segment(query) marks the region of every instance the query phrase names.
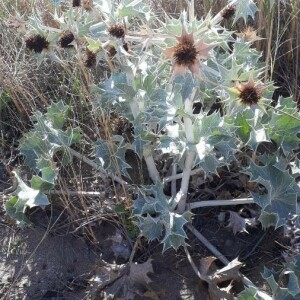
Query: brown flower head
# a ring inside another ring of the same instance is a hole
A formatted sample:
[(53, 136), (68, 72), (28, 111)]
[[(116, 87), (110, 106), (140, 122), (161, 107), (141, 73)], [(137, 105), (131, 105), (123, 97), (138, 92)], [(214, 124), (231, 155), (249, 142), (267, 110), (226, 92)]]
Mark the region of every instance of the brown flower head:
[(252, 77), (250, 77), (248, 82), (243, 84), (239, 83), (237, 87), (233, 88), (234, 92), (238, 95), (241, 104), (249, 106), (256, 105), (262, 97), (262, 95), (266, 88), (267, 87), (262, 85), (260, 86), (256, 86), (254, 82)]
[(68, 48), (74, 46), (69, 44), (74, 41), (74, 35), (71, 31), (67, 30), (68, 31), (64, 31), (61, 36), (58, 42), (59, 42), (60, 46), (63, 48)]
[(221, 12), (221, 14), (223, 18), (228, 20), (229, 19), (230, 19), (235, 15), (236, 9), (235, 5), (228, 5), (230, 6), (226, 6)]
[(81, 0), (73, 0), (72, 3), (72, 7), (80, 7), (81, 5)]
[(215, 45), (209, 45), (205, 43), (201, 40), (195, 43), (192, 32), (189, 35), (183, 27), (182, 35), (176, 38), (178, 42), (175, 46), (165, 49), (165, 55), (167, 59), (171, 59), (174, 61), (173, 68), (173, 76), (180, 74), (185, 74), (188, 68), (195, 76), (200, 77), (200, 70), (199, 59), (205, 59), (209, 58), (208, 53)]
[(115, 25), (111, 25), (108, 29), (109, 34), (112, 36), (120, 39), (125, 37), (125, 29), (123, 25), (121, 24), (113, 24)]
[(34, 51), (36, 53), (41, 53), (43, 49), (47, 49), (49, 45), (49, 43), (44, 36), (38, 35), (32, 35), (28, 37), (27, 37), (25, 41), (26, 45), (27, 48)]
[(96, 54), (92, 51), (91, 51), (87, 48), (85, 52), (84, 59), (84, 65), (88, 68), (92, 68), (96, 63)]
[[(117, 53), (117, 51), (115, 47), (116, 46), (110, 45), (109, 45), (107, 49), (107, 53), (109, 58), (112, 58), (110, 59), (114, 58)], [(124, 50), (127, 52), (129, 51), (129, 48), (128, 43), (124, 42), (123, 45)]]
[(237, 34), (243, 41), (248, 42), (252, 42), (263, 39), (264, 38), (260, 38), (262, 37), (257, 36), (257, 32), (253, 27), (249, 26), (245, 28), (241, 33), (237, 33)]
[(88, 11), (92, 10), (93, 6), (93, 0), (83, 0), (82, 5), (84, 9)]
[(107, 53), (109, 58), (113, 58), (117, 53), (117, 52), (116, 48), (112, 45), (109, 45), (107, 49)]

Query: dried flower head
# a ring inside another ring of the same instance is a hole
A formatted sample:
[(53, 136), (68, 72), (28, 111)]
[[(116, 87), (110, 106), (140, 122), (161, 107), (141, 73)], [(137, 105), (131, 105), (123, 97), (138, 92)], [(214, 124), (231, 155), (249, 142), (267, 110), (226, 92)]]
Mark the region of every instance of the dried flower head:
[(69, 44), (74, 41), (74, 35), (71, 31), (67, 30), (68, 31), (64, 31), (61, 36), (58, 42), (59, 42), (60, 46), (63, 48), (68, 48), (74, 46)]
[(107, 51), (108, 56), (109, 58), (113, 58), (117, 53), (117, 51), (114, 46), (110, 45), (109, 44)]
[(243, 41), (248, 42), (252, 42), (263, 39), (264, 38), (260, 38), (262, 37), (257, 36), (257, 32), (253, 27), (249, 26), (245, 28), (241, 33), (237, 33), (237, 34)]
[(209, 45), (205, 43), (201, 40), (195, 43), (192, 32), (189, 35), (183, 27), (182, 35), (176, 38), (178, 42), (175, 46), (165, 49), (165, 55), (167, 59), (172, 59), (174, 63), (173, 66), (173, 76), (180, 74), (184, 74), (189, 69), (192, 73), (198, 77), (200, 77), (200, 68), (199, 59), (205, 59), (209, 58), (208, 53), (215, 45)]
[(236, 9), (235, 5), (228, 5), (230, 6), (226, 6), (221, 12), (222, 17), (227, 20), (231, 19), (235, 14), (236, 10)]
[(250, 77), (247, 83), (241, 84), (243, 83), (238, 83), (236, 88), (233, 88), (233, 91), (238, 95), (241, 104), (249, 106), (256, 105), (262, 97), (262, 95), (266, 88), (267, 87), (262, 85), (260, 86), (256, 86), (252, 77)]
[[(116, 48), (112, 45), (109, 45), (107, 49), (107, 53), (109, 58), (113, 58), (117, 53), (117, 52)], [(129, 49), (128, 44), (129, 43), (124, 42), (123, 45), (124, 50), (128, 52)]]
[(83, 8), (84, 8), (89, 11), (90, 10), (92, 10), (93, 6), (93, 0), (83, 0), (82, 4)]
[(123, 25), (121, 24), (113, 24), (115, 25), (111, 25), (108, 29), (109, 34), (112, 36), (120, 39), (125, 37), (125, 29)]
[(128, 43), (124, 42), (123, 45), (123, 47), (128, 53), (129, 49)]
[(92, 51), (87, 48), (85, 52), (84, 59), (84, 65), (88, 68), (92, 68), (95, 64), (96, 66), (96, 54)]
[(72, 7), (80, 7), (81, 5), (81, 0), (73, 0), (72, 3)]
[(41, 53), (43, 49), (47, 49), (49, 45), (49, 43), (44, 36), (38, 35), (32, 35), (28, 37), (27, 37), (25, 41), (26, 45), (27, 48), (34, 51), (36, 53)]

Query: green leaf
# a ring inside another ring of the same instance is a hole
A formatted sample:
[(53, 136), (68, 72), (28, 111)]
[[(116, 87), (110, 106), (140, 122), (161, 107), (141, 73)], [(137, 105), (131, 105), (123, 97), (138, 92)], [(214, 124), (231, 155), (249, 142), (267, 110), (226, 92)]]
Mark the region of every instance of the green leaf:
[(168, 199), (166, 197), (163, 191), (163, 184), (157, 181), (156, 184), (151, 186), (144, 186), (140, 189), (138, 198), (134, 201), (133, 214), (137, 219), (137, 224), (140, 229), (142, 234), (149, 240), (161, 239), (163, 233), (164, 235), (162, 240), (163, 246), (163, 252), (172, 247), (177, 250), (180, 246), (187, 244), (185, 242), (186, 235), (183, 226), (187, 223), (192, 214), (188, 213), (181, 215), (172, 212), (172, 202)]
[(91, 51), (95, 53), (96, 53), (102, 48), (102, 44), (100, 40), (94, 40), (86, 36), (85, 37), (86, 41), (87, 39), (88, 44), (87, 48)]
[[(26, 133), (22, 139), (21, 139), (19, 148), (21, 153), (25, 156), (25, 163), (37, 172), (41, 171), (38, 165), (38, 160), (52, 160), (54, 155), (60, 150), (62, 153), (62, 163), (67, 164), (71, 161), (72, 157), (68, 150), (68, 148), (74, 143), (79, 141), (80, 137), (80, 130), (77, 128), (68, 128), (65, 132), (61, 129), (70, 107), (65, 105), (61, 102), (56, 103), (52, 103), (45, 116), (42, 113), (38, 112), (31, 118), (35, 122), (34, 127), (30, 132)], [(54, 162), (51, 167), (54, 169)]]
[(290, 294), (295, 297), (298, 294), (300, 294), (299, 279), (294, 272), (290, 271), (288, 274), (289, 279), (288, 282), (287, 288)]
[(247, 25), (247, 20), (248, 16), (251, 16), (253, 20), (255, 16), (255, 14), (257, 11), (258, 10), (257, 7), (253, 1), (254, 0), (238, 0), (235, 4), (236, 9), (235, 16), (234, 21), (233, 19), (233, 24), (236, 23), (237, 20), (242, 17), (244, 20)]
[(234, 82), (238, 81), (240, 79), (240, 75), (243, 68), (243, 66), (242, 64), (238, 64), (235, 56), (230, 56), (231, 60), (230, 59), (231, 63), (230, 69), (225, 68), (222, 64), (218, 64), (218, 67), (223, 85), (228, 86), (232, 86)]
[(257, 295), (258, 289), (252, 286), (247, 288), (238, 295), (238, 300), (261, 300), (261, 298)]
[(281, 147), (285, 155), (287, 155), (297, 148), (299, 144), (299, 139), (296, 134), (300, 131), (300, 116), (295, 109), (292, 114), (289, 113), (290, 109), (282, 109), (282, 112), (273, 112), (271, 119), (269, 123), (269, 132), (270, 138), (276, 142), (279, 147)]
[(56, 103), (54, 101), (48, 109), (46, 114), (45, 114), (47, 119), (51, 122), (54, 128), (58, 129), (62, 129), (64, 123), (66, 118), (69, 116), (70, 112), (70, 107), (65, 105), (62, 100)]
[(22, 210), (21, 212), (17, 210), (17, 204), (19, 200), (18, 196), (13, 196), (15, 197), (10, 198), (4, 205), (6, 213), (13, 219), (16, 220), (17, 223), (21, 228), (30, 222)]
[(299, 300), (300, 298), (300, 292), (298, 280), (299, 280), (292, 270), (285, 271), (285, 274), (288, 274), (288, 283), (286, 288), (281, 287), (278, 283), (279, 279), (280, 272), (275, 272), (273, 269), (271, 270), (265, 267), (264, 268), (264, 272), (262, 273), (262, 277), (267, 281), (272, 291), (272, 299), (285, 300)]
[(151, 217), (148, 213), (146, 218), (141, 217), (140, 220), (140, 225), (139, 227), (141, 231), (141, 234), (146, 237), (150, 241), (152, 241), (161, 237), (163, 230), (164, 227), (163, 226), (159, 217)]
[(132, 167), (126, 163), (125, 156), (126, 152), (128, 148), (122, 136), (116, 135), (112, 137), (111, 142), (105, 141), (101, 139), (95, 142), (94, 147), (95, 147), (94, 151), (95, 159), (96, 163), (100, 163), (100, 165), (110, 173), (114, 175), (119, 174), (119, 170), (125, 176), (129, 177), (127, 169)]
[[(229, 160), (233, 158), (232, 154), (236, 148), (236, 138), (234, 137), (234, 133), (237, 128), (235, 125), (225, 123), (224, 118), (220, 116), (219, 112), (215, 112), (209, 115), (201, 112), (196, 118), (193, 125), (194, 129), (194, 136), (196, 143), (195, 145), (188, 145), (189, 149), (197, 154), (196, 163), (194, 164), (200, 165), (206, 173), (217, 173), (217, 167), (226, 164), (226, 160)], [(220, 153), (224, 156), (222, 157), (217, 157), (216, 149)]]
[(148, 21), (149, 21), (150, 17), (150, 9), (143, 1), (139, 0), (122, 0), (121, 5), (118, 10), (118, 15), (121, 17), (136, 17), (143, 18)]
[(36, 206), (45, 206), (50, 204), (46, 195), (39, 190), (37, 190), (26, 185), (16, 172), (14, 172), (16, 178), (18, 183), (16, 191), (17, 195), (13, 197), (6, 202), (5, 207), (7, 214), (16, 220), (20, 225), (24, 225), (27, 219), (25, 213), (27, 207), (32, 208)]
[(276, 215), (276, 227), (282, 226), (285, 222), (285, 218), (287, 217), (289, 213), (296, 214), (297, 210), (297, 196), (299, 192), (299, 188), (295, 181), (293, 177), (289, 175), (288, 171), (283, 171), (272, 165), (258, 166), (251, 161), (248, 170), (243, 172), (249, 175), (252, 182), (256, 182), (263, 185), (266, 189), (268, 193), (260, 194), (253, 192), (252, 193), (253, 198), (256, 203), (261, 206), (263, 210), (269, 214), (273, 214)]

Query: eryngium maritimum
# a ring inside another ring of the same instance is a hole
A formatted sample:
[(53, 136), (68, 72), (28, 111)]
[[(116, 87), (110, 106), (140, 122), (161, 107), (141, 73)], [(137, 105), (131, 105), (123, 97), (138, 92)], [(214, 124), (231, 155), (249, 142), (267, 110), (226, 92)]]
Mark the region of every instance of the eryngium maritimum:
[(263, 85), (259, 86), (256, 86), (252, 77), (250, 77), (247, 83), (238, 83), (237, 87), (233, 88), (232, 90), (238, 95), (240, 103), (241, 104), (249, 106), (256, 105), (262, 97), (262, 95), (267, 87)]
[(111, 26), (108, 29), (108, 31), (110, 35), (115, 37), (118, 38), (124, 38), (125, 34), (125, 29), (123, 25), (119, 24), (115, 24)]
[(96, 63), (96, 55), (95, 53), (91, 51), (87, 48), (85, 52), (84, 59), (84, 65), (88, 68), (92, 68)]
[(41, 53), (43, 49), (47, 49), (49, 45), (49, 43), (44, 36), (38, 35), (32, 35), (28, 37), (27, 37), (25, 41), (26, 45), (27, 48), (34, 51), (36, 53)]
[(64, 31), (61, 36), (59, 40), (59, 43), (62, 48), (65, 48), (72, 47), (72, 45), (69, 45), (70, 43), (74, 41), (74, 35), (71, 31), (67, 30), (68, 31)]
[(208, 52), (213, 49), (215, 45), (209, 45), (200, 40), (196, 42), (194, 40), (193, 34), (188, 34), (184, 28), (183, 28), (181, 37), (176, 36), (178, 44), (165, 50), (165, 55), (167, 59), (173, 59), (173, 76), (180, 74), (185, 74), (187, 70), (190, 70), (193, 75), (200, 77), (200, 68), (199, 59), (208, 59)]

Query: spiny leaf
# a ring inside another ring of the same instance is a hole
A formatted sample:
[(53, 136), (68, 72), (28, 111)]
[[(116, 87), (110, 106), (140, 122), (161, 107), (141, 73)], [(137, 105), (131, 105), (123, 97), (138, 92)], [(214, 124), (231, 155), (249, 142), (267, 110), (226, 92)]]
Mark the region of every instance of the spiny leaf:
[(27, 207), (31, 208), (37, 206), (45, 206), (49, 204), (47, 196), (38, 189), (32, 188), (26, 185), (16, 172), (14, 172), (15, 176), (17, 180), (18, 184), (16, 191), (17, 195), (8, 200), (5, 204), (6, 213), (11, 217), (17, 221), (19, 225), (24, 226), (27, 221), (27, 217), (26, 219), (25, 212)]
[(250, 287), (248, 287), (238, 295), (238, 299), (241, 300), (263, 300), (258, 295), (258, 289), (252, 286)]
[(232, 86), (233, 84), (234, 83), (239, 80), (240, 75), (242, 68), (243, 70), (243, 66), (242, 64), (238, 64), (235, 57), (233, 56), (231, 56), (231, 64), (230, 69), (225, 68), (222, 64), (218, 64), (218, 67), (222, 81), (222, 84), (226, 86)]
[(163, 225), (161, 222), (160, 217), (151, 217), (148, 213), (146, 218), (143, 218), (141, 215), (139, 222), (139, 227), (143, 236), (147, 237), (149, 241), (152, 241), (161, 237), (163, 230)]
[[(80, 130), (77, 128), (68, 128), (65, 132), (61, 129), (70, 108), (61, 102), (57, 103), (52, 103), (48, 110), (45, 117), (42, 113), (38, 112), (31, 118), (35, 122), (34, 127), (30, 132), (26, 133), (22, 139), (21, 139), (19, 148), (21, 153), (25, 156), (25, 163), (33, 169), (39, 172), (40, 170), (38, 163), (39, 160), (51, 160), (56, 152), (62, 151), (62, 164), (68, 164), (72, 157), (67, 148), (80, 140)], [(54, 169), (54, 164), (52, 166)]]
[(248, 15), (249, 16), (251, 16), (254, 20), (255, 14), (257, 11), (258, 10), (257, 7), (253, 1), (254, 0), (237, 0), (235, 4), (236, 8), (235, 17), (233, 21), (234, 24), (241, 16), (244, 20), (246, 24), (247, 22)]
[(95, 53), (97, 53), (97, 52), (100, 48), (101, 50), (102, 44), (100, 40), (94, 40), (86, 36), (85, 39), (87, 40), (88, 44), (87, 48), (91, 51)]
[(279, 279), (279, 272), (275, 272), (273, 269), (269, 269), (265, 267), (264, 268), (264, 272), (262, 273), (262, 277), (267, 281), (272, 291), (272, 298), (278, 300), (294, 300), (292, 299), (299, 300), (300, 298), (300, 291), (297, 277), (295, 277), (295, 274), (291, 271), (288, 272), (288, 283), (286, 288), (281, 287), (278, 283)]
[(145, 186), (140, 190), (138, 198), (134, 201), (133, 214), (137, 219), (137, 224), (144, 236), (150, 240), (160, 240), (162, 237), (163, 252), (172, 247), (177, 250), (181, 246), (185, 245), (186, 234), (183, 228), (184, 224), (186, 224), (192, 215), (189, 212), (182, 215), (177, 214), (171, 211), (172, 209), (172, 204), (170, 200), (165, 197), (163, 190), (163, 185), (157, 181), (155, 185), (149, 186)]
[(296, 183), (293, 177), (289, 175), (288, 171), (283, 171), (279, 169), (272, 165), (258, 166), (251, 161), (248, 169), (244, 172), (250, 176), (250, 180), (261, 184), (267, 189), (267, 193), (263, 194), (259, 194), (254, 192), (251, 192), (255, 202), (256, 203), (261, 206), (263, 210), (269, 214), (273, 214), (277, 216), (276, 228), (284, 224), (286, 216), (290, 213), (295, 214), (297, 210), (297, 196), (299, 193), (299, 188)]
[(102, 167), (112, 174), (116, 175), (120, 172), (125, 176), (129, 177), (127, 169), (132, 167), (127, 163), (126, 164), (125, 156), (127, 149), (128, 149), (123, 137), (116, 135), (112, 137), (111, 141), (105, 141), (101, 139), (95, 142), (94, 146), (95, 146), (94, 154), (96, 158), (96, 162), (101, 164)]
[(273, 112), (269, 125), (270, 138), (276, 142), (279, 147), (281, 147), (285, 155), (287, 155), (297, 148), (300, 141), (296, 134), (300, 131), (300, 116), (297, 112), (297, 110), (294, 110), (293, 113), (290, 113), (290, 109), (281, 108), (280, 111)]

